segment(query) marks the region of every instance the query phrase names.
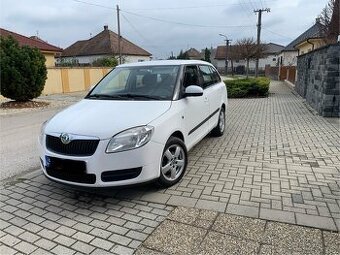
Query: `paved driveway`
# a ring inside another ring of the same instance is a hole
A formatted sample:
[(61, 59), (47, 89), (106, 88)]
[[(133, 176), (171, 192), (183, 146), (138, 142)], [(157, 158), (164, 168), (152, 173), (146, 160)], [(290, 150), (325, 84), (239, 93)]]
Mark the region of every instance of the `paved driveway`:
[(57, 254), (89, 253), (102, 254), (106, 251), (122, 254), (132, 253), (165, 218), (175, 206), (192, 207), (239, 215), (336, 231), (340, 229), (340, 136), (338, 128), (315, 114), (306, 106), (301, 98), (295, 95), (282, 83), (272, 83), (269, 98), (257, 99), (235, 99), (229, 101), (227, 133), (221, 138), (206, 138), (191, 151), (188, 170), (183, 180), (175, 186), (162, 191), (150, 185), (128, 189), (110, 189), (90, 193), (72, 190), (68, 187), (48, 181), (39, 171), (27, 175), (23, 178), (1, 186), (0, 213), (0, 245), (1, 253), (10, 254), (18, 252), (47, 255), (47, 251)]

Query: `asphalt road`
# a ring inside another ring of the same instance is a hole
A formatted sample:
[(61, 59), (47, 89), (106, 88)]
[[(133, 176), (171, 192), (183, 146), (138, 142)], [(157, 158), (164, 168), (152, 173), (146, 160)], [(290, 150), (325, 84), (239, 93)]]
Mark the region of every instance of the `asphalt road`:
[(63, 108), (53, 108), (40, 111), (25, 112), (8, 115), (4, 115), (0, 116), (0, 163), (0, 180), (2, 180), (14, 176), (23, 172), (39, 168), (38, 139), (41, 124), (46, 120), (62, 109)]

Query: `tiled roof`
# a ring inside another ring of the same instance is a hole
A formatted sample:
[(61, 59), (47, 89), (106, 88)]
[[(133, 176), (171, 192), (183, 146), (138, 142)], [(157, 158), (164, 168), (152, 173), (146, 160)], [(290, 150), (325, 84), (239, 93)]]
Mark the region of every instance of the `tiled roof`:
[(42, 51), (61, 52), (62, 52), (62, 49), (53, 45), (50, 44), (44, 41), (39, 38), (35, 37), (30, 38), (5, 29), (0, 28), (0, 36), (11, 36), (18, 41), (19, 45), (22, 46), (27, 45), (25, 46), (33, 47), (37, 48)]
[[(64, 50), (62, 54), (63, 57), (96, 55), (111, 54), (118, 54), (118, 35), (109, 30), (106, 26), (103, 31), (98, 34), (90, 39), (78, 41), (73, 44)], [(121, 38), (121, 54), (124, 55), (152, 56), (150, 55), (152, 54), (122, 37)]]
[(188, 57), (195, 58), (199, 58), (197, 59), (201, 58), (201, 53), (197, 50), (194, 48), (190, 48), (190, 49), (186, 51), (186, 52), (188, 56)]
[(276, 54), (280, 52), (281, 52), (284, 47), (284, 46), (277, 44), (273, 43), (270, 43), (266, 44), (266, 47), (264, 51), (264, 54)]
[(285, 47), (282, 51), (294, 51), (298, 50), (294, 48), (296, 45), (308, 39), (315, 38), (322, 38), (323, 36), (322, 34), (324, 30), (324, 25), (322, 25), (318, 20), (316, 23), (303, 33)]
[[(266, 54), (276, 54), (280, 52), (284, 47), (284, 46), (273, 43), (269, 43), (265, 45), (265, 49), (263, 53)], [(226, 50), (226, 46), (218, 46), (216, 50), (215, 60), (216, 59), (225, 59)], [(230, 45), (228, 49), (228, 56), (235, 55), (232, 57), (236, 58), (234, 57), (238, 54), (237, 51), (237, 45)]]

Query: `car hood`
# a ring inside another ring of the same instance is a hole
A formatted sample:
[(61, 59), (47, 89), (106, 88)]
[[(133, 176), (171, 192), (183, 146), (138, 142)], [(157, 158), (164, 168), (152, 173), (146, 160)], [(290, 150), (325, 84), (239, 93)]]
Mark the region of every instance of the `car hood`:
[(124, 130), (134, 127), (148, 124), (153, 120), (159, 117), (169, 109), (171, 105), (171, 101), (132, 101), (104, 100), (99, 100), (85, 99), (71, 106), (57, 114), (49, 120), (45, 128), (45, 134), (55, 134), (66, 133), (76, 135), (96, 137), (103, 139), (107, 139)]

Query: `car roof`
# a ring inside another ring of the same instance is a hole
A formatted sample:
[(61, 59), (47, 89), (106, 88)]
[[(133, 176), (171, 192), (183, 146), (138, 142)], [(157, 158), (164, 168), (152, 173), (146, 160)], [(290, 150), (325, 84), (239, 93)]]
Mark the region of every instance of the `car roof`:
[(155, 61), (150, 61), (138, 62), (134, 63), (122, 64), (116, 67), (125, 67), (144, 66), (153, 66), (172, 65), (193, 65), (200, 64), (211, 65), (211, 63), (205, 61), (197, 60), (153, 60)]

